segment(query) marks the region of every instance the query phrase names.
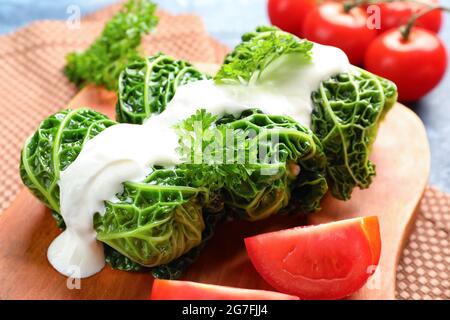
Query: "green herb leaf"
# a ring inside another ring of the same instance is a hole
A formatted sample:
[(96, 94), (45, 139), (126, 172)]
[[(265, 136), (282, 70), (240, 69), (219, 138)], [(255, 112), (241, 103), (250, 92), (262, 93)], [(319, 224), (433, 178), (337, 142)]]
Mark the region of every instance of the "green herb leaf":
[(69, 80), (79, 86), (90, 84), (102, 85), (111, 90), (116, 89), (119, 75), (126, 65), (140, 57), (138, 50), (143, 36), (153, 30), (158, 23), (158, 19), (155, 15), (156, 5), (148, 0), (129, 0), (123, 7), (120, 12), (113, 17), (105, 26), (101, 34), (90, 47), (84, 52), (74, 52), (67, 55), (66, 59), (67, 63), (64, 69), (64, 71)]
[(314, 44), (296, 37), (275, 27), (258, 27), (255, 32), (246, 33), (242, 37), (242, 41), (226, 58), (221, 68), (215, 77), (215, 81), (221, 83), (249, 83), (257, 80), (263, 70), (269, 65), (281, 56), (289, 54), (296, 54), (299, 60), (299, 64), (307, 64), (311, 59), (311, 50)]
[[(200, 176), (208, 176), (206, 185), (210, 191), (215, 189), (220, 191), (224, 199), (226, 212), (248, 220), (260, 220), (277, 213), (282, 209), (288, 206), (292, 190), (297, 193), (302, 190), (295, 201), (296, 207), (308, 211), (314, 211), (320, 208), (320, 200), (328, 190), (325, 177), (326, 159), (320, 142), (310, 130), (302, 126), (289, 117), (264, 114), (255, 109), (249, 109), (238, 116), (226, 115), (218, 120), (205, 110), (201, 110), (178, 125), (180, 140), (180, 152), (192, 165), (186, 165), (186, 169), (192, 172), (196, 165)], [(202, 158), (194, 159), (199, 154), (203, 154)], [(200, 160), (200, 164), (196, 164), (196, 160)], [(291, 169), (297, 166), (298, 170)], [(229, 132), (233, 133), (230, 137)]]

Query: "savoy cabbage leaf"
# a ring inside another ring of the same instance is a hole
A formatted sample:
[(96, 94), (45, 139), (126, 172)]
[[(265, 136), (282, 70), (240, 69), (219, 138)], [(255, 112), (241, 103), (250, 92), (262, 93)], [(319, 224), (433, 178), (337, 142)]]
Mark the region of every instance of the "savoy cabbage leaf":
[(177, 279), (181, 277), (183, 273), (190, 265), (194, 263), (199, 256), (202, 250), (214, 234), (215, 229), (217, 225), (223, 221), (225, 217), (223, 209), (222, 211), (212, 214), (205, 215), (204, 219), (205, 224), (205, 228), (202, 234), (202, 242), (197, 246), (193, 248), (185, 254), (178, 258), (166, 264), (164, 264), (151, 268), (152, 275), (156, 278), (165, 279)]
[(397, 97), (396, 87), (392, 82), (378, 77), (364, 70), (354, 67), (350, 72), (340, 74), (322, 82), (319, 89), (313, 93), (312, 98), (314, 106), (312, 117), (312, 129), (322, 142), (328, 161), (327, 174), (331, 190), (334, 197), (344, 200), (350, 199), (352, 191), (356, 187), (363, 189), (370, 185), (375, 174), (375, 166), (369, 159), (370, 152), (377, 133), (380, 122), (389, 109), (394, 105)]
[(155, 278), (168, 279), (177, 279), (181, 277), (183, 273), (199, 256), (202, 250), (214, 234), (217, 225), (224, 220), (225, 216), (223, 209), (218, 212), (204, 215), (205, 228), (202, 233), (202, 239), (200, 244), (181, 256), (168, 263), (159, 265), (154, 267), (146, 267), (141, 265), (107, 245), (105, 245), (105, 257), (106, 261), (112, 268), (125, 271), (144, 272), (151, 272)]
[(183, 186), (162, 185), (152, 180), (152, 174), (144, 181), (139, 183), (133, 182), (124, 182), (124, 192), (118, 196), (119, 201), (111, 202), (106, 202), (106, 211), (103, 215), (97, 214), (94, 218), (94, 225), (97, 232), (97, 239), (107, 244), (125, 256), (142, 265), (150, 267), (167, 263), (182, 255), (201, 243), (201, 234), (204, 228), (202, 206), (197, 197), (199, 191), (194, 188)]
[(190, 82), (207, 79), (208, 76), (194, 68), (191, 64), (181, 60), (176, 60), (166, 55), (160, 53), (144, 59), (139, 59), (128, 65), (120, 75), (118, 89), (118, 101), (116, 107), (116, 118), (118, 122), (141, 124), (152, 114), (156, 114), (162, 112), (175, 94), (177, 87)]
[(21, 153), (20, 174), (23, 182), (31, 191), (38, 198), (53, 211), (59, 226), (63, 226), (63, 222), (59, 214), (60, 209), (59, 204), (59, 186), (58, 184), (60, 172), (67, 168), (77, 157), (86, 141), (92, 138), (108, 127), (116, 123), (100, 113), (87, 109), (68, 110), (68, 109), (54, 114), (41, 122), (36, 132), (27, 139)]

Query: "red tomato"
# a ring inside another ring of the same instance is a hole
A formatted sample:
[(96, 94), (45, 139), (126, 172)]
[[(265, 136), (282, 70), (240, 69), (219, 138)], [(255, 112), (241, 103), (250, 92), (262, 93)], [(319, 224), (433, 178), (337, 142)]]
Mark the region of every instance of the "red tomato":
[(268, 12), (271, 23), (276, 26), (285, 31), (289, 32), (298, 36), (302, 38), (302, 31), (303, 23), (307, 13), (309, 13), (312, 9), (316, 7), (316, 0), (268, 0)]
[(199, 283), (187, 281), (166, 280), (154, 279), (152, 290), (150, 297), (151, 300), (298, 300), (298, 297), (271, 291), (261, 290), (256, 290), (236, 288), (224, 286)]
[(372, 42), (367, 51), (365, 58), (365, 68), (369, 71), (393, 81), (397, 84), (399, 95), (399, 100), (404, 101), (414, 101), (421, 98), (437, 85), (442, 78), (445, 72), (447, 64), (447, 53), (444, 45), (438, 36), (427, 30), (414, 26), (406, 42), (402, 37), (398, 29), (392, 29), (380, 35)]
[(352, 219), (314, 226), (294, 228), (255, 236), (245, 239), (248, 254), (257, 271), (272, 286), (279, 291), (298, 296), (302, 299), (338, 299), (348, 296), (363, 286), (375, 269), (371, 266), (378, 265), (381, 248), (379, 226), (377, 216)]
[(319, 6), (308, 14), (303, 25), (303, 31), (305, 38), (318, 43), (335, 46), (343, 50), (347, 55), (351, 63), (355, 65), (360, 65), (362, 64), (366, 48), (376, 36), (378, 32), (374, 29), (369, 29), (366, 25), (367, 15), (363, 8), (353, 8), (347, 13), (344, 12), (342, 3), (328, 2)]
[[(380, 9), (381, 27), (381, 31), (386, 31), (386, 30), (398, 27), (407, 23), (410, 17), (415, 13), (419, 12), (428, 7), (425, 5), (412, 2), (394, 2), (390, 3), (382, 3), (378, 4)], [(442, 19), (442, 12), (439, 10), (433, 10), (418, 19), (415, 25), (427, 29), (436, 33), (440, 30)], [(433, 4), (438, 4), (440, 0), (425, 0), (422, 2)]]

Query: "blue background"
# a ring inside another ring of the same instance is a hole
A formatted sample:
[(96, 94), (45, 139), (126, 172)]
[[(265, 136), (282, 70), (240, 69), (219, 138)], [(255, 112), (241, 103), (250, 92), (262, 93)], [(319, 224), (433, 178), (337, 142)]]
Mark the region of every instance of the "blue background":
[[(156, 0), (155, 2), (161, 7), (173, 13), (193, 12), (203, 17), (209, 33), (229, 46), (235, 45), (239, 40), (240, 35), (258, 25), (269, 23), (266, 12), (266, 0)], [(417, 103), (408, 105), (424, 120), (430, 142), (432, 159), (430, 183), (450, 193), (450, 72), (447, 72), (445, 77), (438, 87), (433, 90), (430, 94)], [(68, 17), (67, 6), (74, 4), (80, 6), (82, 15), (89, 13), (115, 2), (115, 0), (0, 0), (0, 33), (10, 32), (34, 20), (45, 19), (64, 19)], [(446, 14), (440, 35), (450, 51), (450, 21), (449, 14)], [(450, 0), (440, 0), (444, 4), (450, 7)]]

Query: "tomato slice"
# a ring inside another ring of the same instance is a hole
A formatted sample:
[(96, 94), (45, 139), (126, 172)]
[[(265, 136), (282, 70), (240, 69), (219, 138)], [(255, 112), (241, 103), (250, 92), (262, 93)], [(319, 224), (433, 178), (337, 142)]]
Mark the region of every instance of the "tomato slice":
[(154, 279), (152, 290), (150, 297), (150, 300), (298, 300), (298, 297), (271, 291), (246, 289), (215, 285), (186, 281)]
[(343, 298), (355, 292), (365, 284), (368, 278), (375, 270), (374, 266), (378, 265), (381, 248), (379, 225), (377, 217), (358, 218), (329, 223), (315, 226), (299, 227), (259, 235), (245, 239), (248, 254), (254, 266), (261, 276), (278, 291), (298, 296), (302, 299), (338, 299)]

